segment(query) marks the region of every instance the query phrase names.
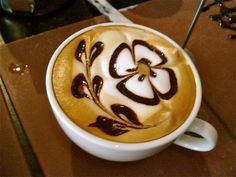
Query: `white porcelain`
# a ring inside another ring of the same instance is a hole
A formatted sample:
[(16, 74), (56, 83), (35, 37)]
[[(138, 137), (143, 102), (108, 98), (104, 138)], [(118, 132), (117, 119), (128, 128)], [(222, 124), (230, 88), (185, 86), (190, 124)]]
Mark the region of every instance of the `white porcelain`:
[[(218, 135), (214, 127), (205, 121), (196, 118), (198, 112), (200, 107), (202, 94), (200, 79), (197, 71), (195, 66), (192, 62), (190, 58), (184, 50), (170, 38), (159, 32), (149, 28), (135, 24), (113, 23), (105, 23), (88, 27), (81, 30), (77, 32), (69, 37), (57, 48), (52, 57), (50, 61), (47, 69), (46, 78), (46, 88), (49, 101), (56, 118), (59, 124), (68, 137), (76, 144), (81, 148), (91, 154), (98, 157), (109, 160), (116, 161), (130, 161), (139, 160), (150, 156), (162, 150), (172, 143), (174, 143), (183, 147), (197, 151), (208, 151), (214, 148), (216, 144)], [(197, 90), (197, 95), (195, 103), (192, 111), (187, 120), (178, 128), (173, 132), (162, 138), (146, 142), (140, 143), (120, 143), (102, 139), (87, 132), (82, 129), (71, 121), (62, 110), (58, 104), (55, 97), (52, 86), (52, 71), (54, 63), (58, 55), (65, 45), (69, 43), (72, 39), (88, 30), (97, 26), (105, 26), (108, 25), (123, 25), (139, 27), (157, 34), (169, 41), (181, 51), (188, 61), (191, 67), (195, 77)], [(202, 137), (196, 137), (189, 135), (183, 133), (187, 131), (194, 132)]]

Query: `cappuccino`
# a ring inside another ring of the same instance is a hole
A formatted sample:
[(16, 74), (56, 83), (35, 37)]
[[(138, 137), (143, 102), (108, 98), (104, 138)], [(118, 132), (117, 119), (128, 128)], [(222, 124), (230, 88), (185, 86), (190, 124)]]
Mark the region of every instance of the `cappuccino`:
[(54, 65), (52, 77), (53, 87), (56, 98), (61, 108), (70, 119), (76, 124), (83, 129), (98, 137), (119, 142), (133, 143), (144, 142), (160, 138), (169, 134), (175, 130), (185, 122), (192, 110), (196, 99), (196, 86), (194, 75), (188, 62), (181, 50), (164, 37), (144, 28), (125, 25), (109, 25), (107, 26), (97, 26), (90, 29), (72, 39), (62, 50), (58, 56)]

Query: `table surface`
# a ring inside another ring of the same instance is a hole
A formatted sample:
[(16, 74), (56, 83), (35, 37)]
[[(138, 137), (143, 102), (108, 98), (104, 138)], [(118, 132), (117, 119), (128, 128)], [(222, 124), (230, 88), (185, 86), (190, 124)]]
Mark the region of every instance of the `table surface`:
[[(236, 120), (236, 82), (235, 78), (236, 70), (236, 41), (226, 38), (232, 31), (220, 28), (217, 23), (210, 20), (209, 15), (219, 13), (219, 6), (213, 6), (207, 11), (202, 13), (187, 46), (194, 56), (196, 65), (202, 81), (203, 95), (202, 104), (198, 116), (212, 124), (217, 129), (219, 136), (216, 148), (209, 152), (196, 152), (173, 145), (151, 157), (140, 161), (121, 163), (102, 160), (88, 154), (71, 142), (62, 131), (54, 117), (46, 95), (45, 84), (45, 78), (46, 68), (52, 54), (60, 43), (67, 37), (82, 28), (107, 21), (103, 16), (96, 17), (59, 28), (24, 39), (0, 46), (0, 74), (1, 78), (0, 113), (1, 127), (0, 131), (1, 153), (0, 176), (198, 176), (231, 177), (236, 175)], [(181, 44), (198, 4), (197, 0), (172, 0), (168, 1), (156, 0), (151, 0), (121, 13), (136, 23), (148, 26), (164, 33), (174, 39), (177, 43)], [(14, 67), (21, 67), (22, 72), (15, 72)], [(235, 1), (228, 1), (227, 5), (235, 5)]]

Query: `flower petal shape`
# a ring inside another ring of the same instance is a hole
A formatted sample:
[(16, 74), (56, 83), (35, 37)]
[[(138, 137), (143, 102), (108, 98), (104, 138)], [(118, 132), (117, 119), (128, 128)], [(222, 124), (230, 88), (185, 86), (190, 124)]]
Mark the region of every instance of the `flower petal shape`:
[(100, 129), (107, 134), (113, 136), (118, 136), (129, 131), (127, 128), (126, 124), (122, 123), (112, 119), (102, 116), (98, 116), (96, 120), (97, 121), (88, 125), (91, 127), (96, 127)]
[(86, 48), (86, 44), (85, 40), (81, 40), (76, 49), (75, 53), (75, 57), (76, 59), (84, 64), (86, 63), (86, 56), (87, 58), (85, 49)]
[(149, 61), (151, 66), (156, 66), (161, 65), (167, 62), (167, 60), (164, 54), (159, 50), (155, 47), (151, 45), (144, 41), (138, 40), (134, 40), (133, 43), (133, 48), (135, 59), (137, 62), (143, 59), (145, 59)]
[(121, 81), (117, 84), (117, 89), (124, 95), (130, 99), (134, 101), (142, 104), (151, 105), (157, 105), (159, 102), (160, 101), (156, 92), (154, 92), (154, 88), (155, 89), (150, 83), (147, 77), (141, 81), (139, 81), (140, 74), (136, 74), (127, 77)]
[(134, 62), (133, 56), (130, 47), (125, 43), (121, 43), (115, 50), (111, 58), (109, 65), (109, 69), (110, 75), (114, 78), (121, 78), (127, 75), (136, 70), (136, 66)]
[(152, 84), (155, 88), (155, 89), (159, 96), (163, 99), (170, 99), (177, 91), (177, 80), (175, 76), (174, 71), (168, 68), (153, 69), (152, 67), (152, 70), (156, 73), (156, 77), (150, 77), (150, 80)]
[(158, 76), (154, 77), (150, 77), (150, 80), (151, 82), (158, 91), (163, 94), (168, 92), (170, 89), (171, 85), (170, 81), (169, 74), (166, 70), (160, 69), (152, 69), (156, 74)]
[(88, 65), (92, 66), (93, 63), (96, 58), (100, 55), (104, 48), (104, 44), (101, 42), (99, 41), (95, 43), (92, 47), (90, 53), (91, 51), (90, 56), (91, 54), (90, 59), (90, 64)]
[(73, 96), (77, 98), (89, 98), (90, 100), (91, 96), (91, 95), (88, 88), (88, 84), (86, 79), (84, 75), (84, 74), (81, 73), (79, 74), (73, 79), (71, 87), (71, 91)]
[(111, 108), (114, 114), (118, 115), (116, 116), (118, 117), (122, 120), (126, 122), (135, 124), (136, 125), (141, 125), (143, 124), (139, 122), (137, 115), (132, 109), (124, 105), (120, 104), (113, 104), (112, 103)]

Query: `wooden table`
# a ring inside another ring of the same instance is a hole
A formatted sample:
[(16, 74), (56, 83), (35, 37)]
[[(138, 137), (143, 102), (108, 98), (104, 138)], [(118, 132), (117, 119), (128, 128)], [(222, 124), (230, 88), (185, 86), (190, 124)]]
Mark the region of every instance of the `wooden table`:
[[(0, 75), (2, 79), (0, 97), (0, 119), (1, 127), (0, 131), (1, 153), (0, 176), (128, 176), (196, 176), (233, 177), (236, 173), (236, 133), (235, 129), (236, 117), (236, 84), (235, 80), (236, 70), (236, 40), (227, 40), (227, 35), (233, 32), (219, 28), (217, 23), (211, 21), (208, 16), (219, 11), (218, 7), (214, 6), (209, 11), (202, 13), (187, 47), (194, 55), (203, 86), (203, 99), (199, 115), (203, 119), (211, 123), (218, 130), (219, 138), (216, 148), (209, 152), (196, 152), (173, 145), (158, 154), (146, 159), (134, 162), (121, 163), (102, 160), (92, 156), (83, 151), (67, 138), (60, 128), (54, 117), (47, 98), (45, 88), (45, 74), (47, 65), (52, 54), (59, 44), (67, 37), (78, 30), (93, 24), (107, 22), (105, 18), (101, 16), (50, 31), (28, 38), (0, 46)], [(199, 1), (194, 0), (171, 0), (167, 1), (157, 0), (152, 0), (141, 4), (134, 8), (122, 13), (136, 23), (148, 26), (164, 33), (174, 39), (180, 45)], [(15, 67), (25, 68), (24, 72), (16, 72)], [(236, 2), (229, 1), (229, 5)]]

